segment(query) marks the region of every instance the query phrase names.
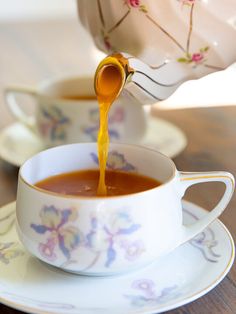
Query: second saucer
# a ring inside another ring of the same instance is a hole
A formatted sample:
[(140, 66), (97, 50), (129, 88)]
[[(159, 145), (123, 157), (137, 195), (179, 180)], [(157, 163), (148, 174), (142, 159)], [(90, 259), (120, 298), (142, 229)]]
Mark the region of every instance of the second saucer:
[[(37, 136), (21, 123), (15, 123), (1, 130), (0, 135), (0, 157), (11, 164), (18, 167), (22, 165), (27, 159), (45, 148), (44, 144), (42, 142)], [(172, 158), (179, 154), (186, 147), (187, 141), (185, 134), (177, 127), (171, 123), (161, 119), (148, 116), (147, 121), (147, 130), (142, 140), (134, 142), (132, 143), (135, 144), (140, 145), (158, 150), (171, 158)]]

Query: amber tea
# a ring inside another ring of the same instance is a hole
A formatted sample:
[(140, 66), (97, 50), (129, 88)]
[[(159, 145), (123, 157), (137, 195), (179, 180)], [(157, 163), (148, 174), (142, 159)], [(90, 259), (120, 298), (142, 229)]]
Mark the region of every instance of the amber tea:
[[(89, 196), (97, 196), (97, 188), (99, 180), (99, 170), (85, 170), (79, 171), (65, 173), (49, 177), (35, 184), (39, 188), (53, 192), (66, 195)], [(106, 173), (106, 178), (107, 196), (111, 196), (124, 195), (136, 193), (148, 190), (156, 187), (162, 184), (155, 179), (135, 173), (124, 172), (118, 171), (112, 171), (108, 170)]]

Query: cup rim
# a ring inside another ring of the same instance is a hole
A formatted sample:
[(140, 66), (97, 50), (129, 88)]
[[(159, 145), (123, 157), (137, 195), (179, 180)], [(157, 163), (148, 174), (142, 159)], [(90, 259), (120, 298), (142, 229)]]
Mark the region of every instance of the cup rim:
[[(50, 77), (42, 81), (36, 88), (36, 92), (37, 96), (43, 97), (46, 99), (52, 100), (56, 102), (57, 104), (64, 103), (73, 103), (73, 104), (78, 102), (78, 100), (66, 99), (63, 98), (58, 96), (57, 97), (53, 97), (44, 92), (44, 89), (49, 86), (57, 83), (71, 80), (76, 79), (81, 80), (79, 81), (85, 80), (89, 80), (94, 81), (93, 75), (89, 75), (87, 74), (85, 75), (70, 75), (72, 76), (66, 75), (68, 76), (64, 75), (57, 76), (50, 78)], [(93, 102), (93, 101), (97, 102), (95, 91), (92, 92), (88, 94), (95, 97), (93, 98), (95, 99), (82, 99), (82, 101), (86, 103), (89, 102)]]
[(71, 146), (78, 146), (76, 145), (82, 146), (90, 144), (97, 145), (97, 142), (89, 142), (87, 143), (77, 143), (62, 145), (46, 149), (36, 154), (30, 158), (25, 161), (20, 168), (18, 178), (25, 184), (32, 189), (45, 194), (64, 199), (85, 200), (91, 201), (106, 200), (106, 201), (111, 200), (123, 198), (128, 198), (134, 196), (139, 196), (158, 189), (159, 190), (168, 184), (174, 179), (176, 175), (177, 169), (174, 163), (171, 158), (160, 152), (154, 149), (146, 147), (141, 146), (141, 145), (121, 143), (110, 143), (110, 145), (122, 146), (131, 147), (137, 147), (137, 148), (153, 152), (162, 156), (166, 158), (170, 164), (172, 169), (172, 173), (169, 178), (158, 186), (144, 191), (124, 195), (102, 196), (88, 196), (76, 195), (62, 194), (43, 189), (38, 187), (33, 184), (29, 183), (22, 175), (23, 167), (31, 160), (37, 156), (45, 152), (50, 150), (54, 150), (64, 148)]

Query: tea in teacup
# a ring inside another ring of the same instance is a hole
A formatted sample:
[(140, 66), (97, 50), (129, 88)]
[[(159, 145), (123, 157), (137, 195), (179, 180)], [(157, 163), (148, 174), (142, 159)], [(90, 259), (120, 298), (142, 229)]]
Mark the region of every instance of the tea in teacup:
[[(82, 171), (78, 171), (65, 173), (49, 177), (43, 180), (36, 183), (35, 186), (45, 190), (65, 195), (90, 196), (97, 196), (97, 189), (99, 178), (99, 170), (84, 170)], [(136, 193), (148, 190), (156, 187), (160, 185), (161, 183), (154, 179), (150, 177), (135, 173), (106, 170), (106, 176), (107, 196), (111, 196), (124, 195)]]

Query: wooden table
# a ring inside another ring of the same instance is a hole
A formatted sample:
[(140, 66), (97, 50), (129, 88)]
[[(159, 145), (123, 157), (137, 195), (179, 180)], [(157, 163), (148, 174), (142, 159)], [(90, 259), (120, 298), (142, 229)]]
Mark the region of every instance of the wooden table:
[[(47, 77), (67, 73), (93, 73), (97, 62), (94, 50), (88, 53), (88, 65), (80, 60), (88, 41), (86, 33), (79, 28), (77, 20), (63, 21), (50, 21), (8, 24), (0, 24), (0, 106), (1, 110), (0, 121), (0, 128), (4, 127), (13, 121), (3, 101), (3, 90), (4, 86), (15, 83), (32, 85)], [(236, 107), (212, 109), (196, 109), (165, 112), (154, 111), (153, 114), (175, 123), (186, 133), (188, 140), (188, 147), (174, 160), (179, 170), (189, 171), (222, 170), (231, 171), (236, 177)], [(225, 279), (212, 291), (205, 296), (192, 303), (169, 312), (177, 314), (207, 314), (214, 313), (231, 314), (236, 313), (236, 271), (234, 266)], [(0, 205), (4, 205), (16, 198), (16, 190), (18, 169), (0, 160)], [(223, 190), (221, 185), (210, 183), (206, 189), (205, 185), (194, 187), (188, 192), (186, 197), (207, 209), (212, 208), (213, 204), (217, 202)], [(236, 240), (236, 193), (221, 218)], [(0, 304), (0, 314), (16, 314), (21, 312), (9, 308)]]

